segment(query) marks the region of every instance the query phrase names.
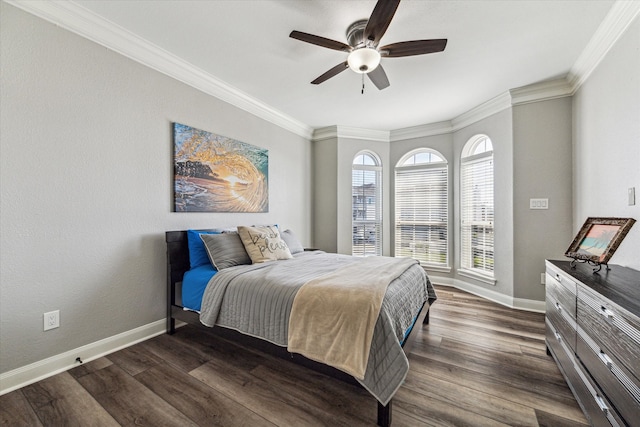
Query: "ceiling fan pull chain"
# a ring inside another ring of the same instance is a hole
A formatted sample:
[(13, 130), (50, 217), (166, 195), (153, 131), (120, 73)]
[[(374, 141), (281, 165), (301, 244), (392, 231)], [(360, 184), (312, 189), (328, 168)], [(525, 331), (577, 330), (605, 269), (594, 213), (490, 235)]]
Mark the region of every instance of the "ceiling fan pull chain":
[(361, 74), (362, 78), (362, 85), (361, 94), (364, 94), (364, 87), (365, 89), (364, 82), (364, 73)]

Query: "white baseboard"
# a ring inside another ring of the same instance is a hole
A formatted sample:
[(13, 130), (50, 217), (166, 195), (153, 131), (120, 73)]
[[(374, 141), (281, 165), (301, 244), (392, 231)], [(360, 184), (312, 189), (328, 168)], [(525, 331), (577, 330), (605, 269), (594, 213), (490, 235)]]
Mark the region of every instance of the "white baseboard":
[(5, 373), (0, 374), (0, 395), (7, 393), (70, 369), (79, 365), (75, 358), (80, 357), (83, 362), (88, 362), (140, 342), (162, 334), (166, 332), (166, 318), (95, 342), (48, 358)]
[(513, 298), (513, 308), (515, 308), (527, 311), (542, 313), (546, 313), (546, 301), (533, 300), (517, 298)]
[(544, 313), (546, 312), (545, 305), (545, 301), (522, 299), (502, 294), (489, 289), (466, 282), (458, 279), (454, 279), (452, 286), (470, 293), (484, 298), (510, 308), (533, 312)]
[[(78, 366), (77, 357), (81, 357), (83, 362), (88, 362), (104, 356), (137, 343), (162, 334), (166, 332), (166, 318), (122, 333), (66, 352), (5, 373), (0, 375), (0, 396), (7, 393)], [(545, 313), (545, 301), (530, 300), (510, 297), (485, 288), (456, 279), (430, 275), (430, 280), (434, 283), (446, 286), (451, 286), (511, 308)], [(183, 322), (177, 322), (177, 327), (183, 326)]]
[(458, 279), (454, 279), (450, 277), (441, 277), (429, 273), (429, 278), (433, 284), (454, 287), (508, 307), (521, 310), (534, 312), (545, 313), (545, 301), (523, 299), (511, 297), (480, 286), (475, 285)]

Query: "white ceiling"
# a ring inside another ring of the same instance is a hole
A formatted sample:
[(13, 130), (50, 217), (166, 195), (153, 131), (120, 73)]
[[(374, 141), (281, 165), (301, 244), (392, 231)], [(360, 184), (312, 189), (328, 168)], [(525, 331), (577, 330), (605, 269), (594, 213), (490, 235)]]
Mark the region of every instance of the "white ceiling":
[(392, 86), (381, 91), (365, 78), (365, 93), (361, 94), (361, 76), (348, 70), (317, 86), (308, 82), (346, 59), (346, 54), (288, 38), (293, 29), (345, 42), (345, 30), (354, 21), (368, 18), (375, 5), (375, 0), (327, 1), (278, 0), (190, 1), (114, 1), (74, 0), (75, 5), (83, 7), (192, 65), (283, 115), (315, 128), (335, 125), (386, 131), (449, 120), (509, 90), (538, 82), (567, 76), (614, 3), (614, 0), (495, 0), (403, 0), (380, 45), (415, 39), (448, 38), (445, 52), (404, 58), (383, 58), (382, 62)]

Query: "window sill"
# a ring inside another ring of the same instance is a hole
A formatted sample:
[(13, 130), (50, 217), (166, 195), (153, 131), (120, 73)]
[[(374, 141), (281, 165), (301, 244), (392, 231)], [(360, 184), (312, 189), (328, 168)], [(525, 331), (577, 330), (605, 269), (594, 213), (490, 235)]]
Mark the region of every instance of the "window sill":
[(422, 268), (428, 271), (439, 272), (450, 273), (452, 269), (448, 266), (441, 266), (429, 264), (421, 264)]
[(495, 286), (496, 280), (494, 277), (479, 273), (472, 270), (464, 269), (460, 269), (456, 271), (459, 275), (473, 279), (490, 285)]

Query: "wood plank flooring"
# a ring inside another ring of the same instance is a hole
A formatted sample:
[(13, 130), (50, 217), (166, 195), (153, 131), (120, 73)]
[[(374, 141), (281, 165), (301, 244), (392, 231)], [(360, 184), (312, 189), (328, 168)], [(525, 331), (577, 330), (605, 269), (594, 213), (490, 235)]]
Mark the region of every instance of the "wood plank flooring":
[[(0, 425), (21, 426), (371, 426), (376, 425), (376, 402), (366, 391), (307, 369), (215, 337), (193, 326), (185, 326), (172, 336), (161, 335), (0, 397)], [(438, 300), (431, 308), (430, 323), (421, 329), (410, 357), (411, 369), (405, 382), (394, 398), (393, 426), (587, 426), (587, 422), (553, 360), (546, 354), (544, 340), (544, 315), (512, 310), (453, 288), (437, 286)]]

